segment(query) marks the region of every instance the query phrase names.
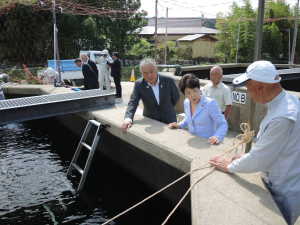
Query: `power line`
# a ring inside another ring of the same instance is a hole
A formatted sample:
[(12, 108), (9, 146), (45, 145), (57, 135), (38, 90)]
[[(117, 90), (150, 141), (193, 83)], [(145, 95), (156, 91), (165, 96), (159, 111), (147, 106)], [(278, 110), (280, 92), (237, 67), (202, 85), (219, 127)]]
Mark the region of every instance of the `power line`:
[[(62, 14), (81, 15), (92, 15), (108, 17), (108, 18), (120, 20), (126, 20), (138, 13), (138, 10), (128, 10), (114, 9), (101, 7), (97, 7), (91, 4), (84, 4), (74, 3), (73, 1), (65, 0), (57, 0), (57, 5), (56, 10), (59, 10)], [(40, 11), (51, 11), (52, 0), (41, 0), (42, 4), (31, 4), (35, 10)], [(16, 4), (20, 2), (16, 0), (5, 5), (0, 8), (0, 15), (8, 13), (11, 10), (16, 7)], [(289, 17), (269, 18), (265, 18), (264, 21), (266, 23), (271, 22), (275, 22), (285, 20), (293, 21), (296, 20), (296, 16), (287, 16)], [(159, 0), (165, 3), (171, 3), (178, 6), (199, 12), (200, 11), (188, 6), (181, 5), (178, 1), (164, 0)], [(194, 21), (201, 19), (200, 18), (182, 19), (175, 19), (170, 18), (173, 22), (178, 21), (179, 22), (187, 21), (185, 22), (196, 20)], [(244, 17), (234, 20), (238, 22), (254, 21), (257, 19), (253, 18), (247, 18)], [(230, 18), (217, 18), (216, 20), (221, 23), (230, 20)], [(224, 5), (228, 3), (218, 3), (206, 5), (205, 7), (220, 5)], [(167, 7), (159, 3), (160, 7), (166, 8)]]
[[(131, 16), (135, 15), (138, 11), (139, 10), (119, 9), (115, 9), (100, 7), (89, 5), (84, 4), (76, 3), (72, 1), (62, 0), (57, 0), (57, 4), (56, 10), (60, 10), (62, 14), (63, 12), (64, 14), (81, 15), (89, 15), (108, 16), (106, 17), (113, 16), (117, 19), (127, 19)], [(38, 3), (32, 4), (30, 5), (37, 11), (50, 11), (52, 7), (52, 1), (50, 0), (43, 0)], [(5, 14), (9, 12), (11, 10), (16, 7), (17, 1), (13, 1), (15, 2), (10, 2), (9, 4), (5, 5), (0, 8), (0, 14)]]

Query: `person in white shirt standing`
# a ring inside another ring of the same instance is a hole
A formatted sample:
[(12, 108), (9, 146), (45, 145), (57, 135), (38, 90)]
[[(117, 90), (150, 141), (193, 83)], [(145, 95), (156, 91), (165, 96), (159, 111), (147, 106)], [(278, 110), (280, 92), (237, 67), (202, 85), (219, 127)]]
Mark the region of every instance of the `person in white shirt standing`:
[(210, 77), (211, 83), (205, 85), (202, 91), (205, 96), (212, 98), (217, 102), (226, 119), (228, 119), (230, 113), (232, 109), (232, 100), (231, 91), (229, 87), (222, 82), (223, 72), (222, 68), (219, 66), (215, 66), (211, 68), (210, 73)]
[(97, 62), (99, 66), (99, 76), (98, 78), (100, 90), (104, 90), (104, 86), (106, 90), (110, 90), (111, 89), (110, 70), (108, 63), (113, 63), (113, 61), (109, 54), (108, 50), (104, 49), (101, 53), (101, 55), (98, 59), (97, 57)]
[(245, 84), (251, 97), (255, 102), (267, 105), (267, 113), (261, 123), (256, 142), (247, 154), (235, 156), (229, 160), (222, 157), (211, 158), (210, 163), (222, 171), (232, 173), (246, 173), (263, 172), (265, 175), (263, 179), (282, 213), (288, 225), (293, 225), (300, 215), (300, 165), (299, 161), (300, 157), (300, 105), (299, 98), (283, 90), (280, 84), (280, 78), (274, 65), (267, 61), (256, 61), (248, 67), (246, 73), (234, 79), (232, 84), (237, 85)]

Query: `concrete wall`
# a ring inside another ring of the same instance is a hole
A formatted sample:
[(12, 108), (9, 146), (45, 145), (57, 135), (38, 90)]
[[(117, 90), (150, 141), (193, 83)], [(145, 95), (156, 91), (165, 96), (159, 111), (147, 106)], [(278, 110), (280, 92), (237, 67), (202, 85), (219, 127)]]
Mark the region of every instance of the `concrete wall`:
[[(109, 123), (111, 126), (104, 134), (101, 139), (101, 143), (96, 150), (129, 172), (138, 179), (147, 184), (152, 190), (158, 190), (184, 174), (183, 171), (187, 171), (190, 170), (190, 161), (171, 154), (165, 153), (168, 160), (161, 160), (160, 153), (164, 151), (161, 149), (157, 149), (158, 146), (151, 141), (140, 139), (138, 134), (133, 135), (130, 133), (126, 134), (127, 138), (131, 140), (126, 142), (119, 137), (124, 136), (124, 135), (118, 126)], [(94, 119), (99, 120), (99, 116), (83, 113), (75, 114), (57, 117), (57, 120), (77, 136), (80, 137), (86, 125), (88, 119)], [(173, 187), (163, 192), (160, 196), (166, 198), (175, 204), (179, 196), (183, 195), (185, 190), (189, 187), (190, 181), (188, 177)], [(181, 209), (188, 213), (191, 213), (190, 195), (182, 205)], [(142, 151), (137, 146), (141, 146), (146, 151)], [(180, 162), (180, 167), (175, 167), (173, 166)], [(148, 154), (149, 151), (153, 154)], [(176, 163), (171, 163), (172, 160)]]
[[(208, 144), (206, 139), (194, 136), (184, 130), (172, 130), (167, 128), (165, 124), (142, 116), (139, 107), (136, 114), (133, 127), (127, 132), (122, 132), (120, 128), (123, 120), (127, 102), (108, 108), (91, 112), (65, 116), (58, 119), (75, 133), (80, 134), (88, 119), (94, 119), (111, 126), (106, 129), (104, 144), (106, 139), (110, 139), (108, 148), (98, 149), (104, 154), (154, 189), (158, 189), (177, 178), (184, 173), (207, 164), (208, 160), (213, 156), (219, 155), (227, 149), (231, 148), (235, 134), (229, 133), (222, 144), (214, 146)], [(184, 207), (187, 211), (192, 203), (192, 225), (251, 225), (255, 224), (260, 225), (281, 225), (285, 223), (270, 194), (263, 185), (258, 174), (238, 176), (234, 176), (216, 171), (192, 190), (191, 199), (185, 202)], [(201, 170), (201, 172), (193, 172), (190, 179), (176, 185), (162, 195), (175, 203), (186, 190), (190, 183), (196, 182), (208, 170)], [(26, 96), (25, 89), (32, 94), (37, 93), (49, 94), (54, 93), (64, 93), (71, 90), (64, 88), (54, 88), (50, 86), (41, 86), (35, 90), (30, 90), (30, 84), (25, 87), (20, 86)], [(124, 101), (128, 99), (133, 87), (133, 83), (122, 83), (124, 92)], [(5, 93), (20, 93), (16, 87), (5, 87)]]
[[(241, 123), (248, 122), (248, 120), (250, 109), (250, 97), (247, 91), (247, 88), (244, 87), (236, 88), (231, 87), (231, 89), (239, 94), (242, 93), (246, 94), (246, 99), (245, 104), (239, 103), (233, 103), (233, 109), (228, 121), (229, 126), (230, 130), (235, 131), (240, 131), (240, 127), (239, 126)], [(257, 103), (255, 104), (254, 123), (254, 127), (253, 127), (256, 132), (258, 131), (261, 121), (265, 115), (267, 111), (267, 109), (266, 105), (262, 105), (262, 104)], [(299, 97), (300, 99), (300, 93), (288, 91), (290, 93)]]
[[(228, 120), (229, 130), (236, 132), (240, 132), (240, 124), (248, 121), (249, 114), (250, 108), (250, 97), (247, 91), (247, 87), (241, 87), (237, 88), (231, 87), (231, 91), (236, 92), (236, 99), (235, 97), (236, 101), (239, 95), (239, 99), (243, 93), (246, 98), (244, 102), (240, 101), (233, 102), (233, 108)], [(254, 130), (257, 132), (259, 128), (259, 125), (261, 121), (265, 115), (267, 110), (266, 106), (258, 103), (255, 105), (254, 126)], [(179, 101), (176, 106), (176, 110), (179, 114), (183, 112), (183, 105), (184, 97), (182, 93)], [(180, 77), (175, 76), (171, 73), (165, 72), (163, 72), (164, 75), (171, 77), (175, 80), (175, 81), (178, 86), (179, 80), (182, 78)], [(207, 80), (204, 80), (200, 79), (200, 83), (201, 87), (202, 87), (209, 83), (211, 81)], [(299, 97), (300, 99), (300, 93), (296, 92), (288, 91), (290, 93)]]

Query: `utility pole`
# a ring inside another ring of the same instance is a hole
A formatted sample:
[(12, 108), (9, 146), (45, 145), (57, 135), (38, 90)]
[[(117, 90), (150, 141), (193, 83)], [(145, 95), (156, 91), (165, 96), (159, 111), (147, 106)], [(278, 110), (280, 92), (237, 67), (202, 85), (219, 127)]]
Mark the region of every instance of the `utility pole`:
[(168, 6), (166, 9), (166, 20), (165, 35), (165, 52), (164, 57), (165, 55), (164, 64), (167, 65), (167, 55), (168, 47), (167, 43), (168, 33)]
[(240, 22), (238, 25), (238, 34), (236, 46), (237, 50), (236, 51), (236, 63), (238, 63), (238, 56), (239, 46), (240, 32)]
[(297, 38), (298, 28), (299, 12), (299, 0), (297, 0), (297, 3), (295, 13), (294, 31), (293, 40), (292, 50), (291, 54), (290, 63), (288, 64), (294, 64), (295, 53), (296, 47)]
[(288, 64), (290, 64), (291, 58), (291, 29), (288, 29), (289, 40), (288, 43)]
[(261, 51), (262, 45), (263, 31), (264, 13), (265, 4), (265, 0), (259, 0), (258, 13), (257, 21), (256, 26), (256, 34), (255, 51), (254, 60), (256, 61), (261, 59)]
[(57, 36), (58, 28), (57, 30), (56, 12), (56, 2), (57, 1), (53, 0), (53, 26), (54, 44), (54, 62), (55, 68), (58, 73), (58, 80), (53, 84), (56, 86), (61, 86), (62, 84), (62, 80), (60, 66), (60, 59), (59, 55), (58, 40)]
[[(255, 48), (254, 61), (260, 60), (261, 58), (261, 53), (263, 34), (263, 28), (264, 16), (264, 12), (265, 0), (259, 0), (258, 11), (257, 21), (256, 26), (256, 37)], [(256, 106), (254, 101), (252, 100), (254, 99), (250, 99), (250, 104), (248, 121), (250, 126), (250, 129), (254, 129), (254, 120), (255, 110)], [(246, 147), (245, 151), (248, 152), (251, 148), (252, 142), (249, 142), (246, 146)]]
[(54, 44), (53, 42), (54, 56), (54, 63), (56, 71), (57, 69), (57, 65), (56, 61), (57, 57), (57, 47), (56, 49), (57, 43), (57, 37), (56, 33), (57, 35), (56, 31), (57, 33), (56, 20), (56, 14), (55, 12), (56, 4), (55, 0), (53, 0), (53, 7), (52, 11), (53, 15), (53, 36)]
[(157, 56), (158, 39), (157, 41), (158, 36), (157, 38), (158, 21), (158, 0), (156, 0), (155, 3), (155, 30), (154, 34), (155, 42), (155, 61), (158, 57)]

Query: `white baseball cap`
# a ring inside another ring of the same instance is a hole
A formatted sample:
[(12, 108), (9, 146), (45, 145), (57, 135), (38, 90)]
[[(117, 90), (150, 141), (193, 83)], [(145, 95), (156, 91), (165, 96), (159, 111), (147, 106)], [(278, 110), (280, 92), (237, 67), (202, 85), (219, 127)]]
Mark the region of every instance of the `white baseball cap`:
[(109, 50), (105, 49), (102, 51), (104, 55), (105, 53), (106, 55), (110, 53), (107, 51)]
[(264, 83), (268, 83), (272, 84), (275, 83), (279, 83), (281, 79), (275, 67), (271, 62), (267, 61), (256, 61), (248, 66), (246, 72), (233, 80), (233, 85), (237, 85), (240, 86), (245, 84), (247, 80), (253, 80)]

